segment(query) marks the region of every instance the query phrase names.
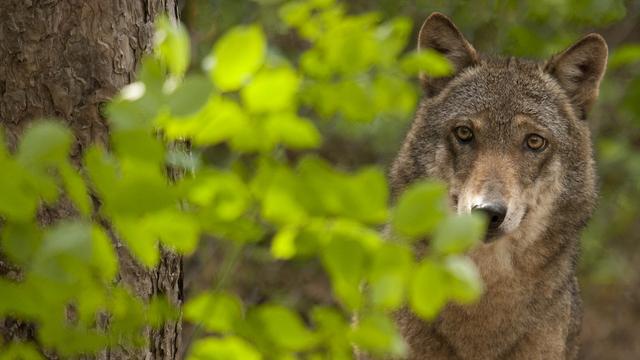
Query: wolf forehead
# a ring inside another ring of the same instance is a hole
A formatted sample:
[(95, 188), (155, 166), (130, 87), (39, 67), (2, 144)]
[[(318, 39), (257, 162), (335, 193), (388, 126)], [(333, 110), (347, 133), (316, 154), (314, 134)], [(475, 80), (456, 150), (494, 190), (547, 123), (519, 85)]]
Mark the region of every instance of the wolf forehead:
[(467, 68), (459, 74), (436, 97), (424, 99), (425, 111), (431, 119), (439, 119), (442, 123), (479, 116), (482, 120), (503, 125), (511, 124), (520, 115), (558, 135), (567, 131), (568, 123), (578, 121), (572, 111), (569, 99), (554, 79), (543, 70), (544, 63), (511, 57), (509, 58), (482, 58), (476, 66)]

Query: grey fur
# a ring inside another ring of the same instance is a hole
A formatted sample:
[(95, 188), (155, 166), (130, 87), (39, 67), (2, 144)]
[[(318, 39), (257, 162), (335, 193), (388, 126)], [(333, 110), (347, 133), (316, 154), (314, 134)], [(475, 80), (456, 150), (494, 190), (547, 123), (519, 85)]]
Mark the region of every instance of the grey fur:
[[(441, 179), (449, 185), (452, 207), (464, 212), (464, 194), (490, 193), (505, 200), (520, 210), (513, 218), (514, 227), (491, 242), (480, 245), (468, 255), (476, 262), (487, 290), (478, 303), (464, 306), (450, 303), (435, 321), (429, 323), (418, 318), (406, 309), (396, 314), (398, 324), (410, 347), (410, 359), (574, 359), (577, 354), (581, 316), (579, 290), (575, 274), (579, 250), (579, 236), (591, 215), (596, 201), (596, 181), (589, 128), (584, 118), (598, 93), (598, 87), (606, 65), (607, 45), (598, 34), (589, 34), (573, 46), (543, 63), (514, 58), (486, 58), (477, 53), (447, 17), (436, 13), (427, 18), (420, 32), (419, 47), (436, 49), (449, 58), (456, 69), (455, 75), (445, 79), (422, 78), (425, 94), (418, 108), (414, 122), (392, 167), (391, 184), (395, 196), (413, 182), (426, 177)], [(540, 134), (548, 140), (548, 147), (540, 152), (531, 151), (523, 145), (529, 133)], [(474, 130), (474, 142), (461, 144), (452, 133), (461, 124)]]

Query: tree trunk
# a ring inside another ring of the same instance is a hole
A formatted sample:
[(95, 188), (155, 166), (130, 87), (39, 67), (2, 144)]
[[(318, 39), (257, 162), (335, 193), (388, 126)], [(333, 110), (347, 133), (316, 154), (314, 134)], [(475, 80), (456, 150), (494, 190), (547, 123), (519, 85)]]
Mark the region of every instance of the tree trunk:
[[(117, 90), (133, 80), (137, 65), (143, 54), (151, 50), (153, 35), (153, 19), (162, 12), (175, 19), (179, 16), (176, 0), (0, 0), (0, 118), (10, 149), (15, 149), (19, 136), (32, 118), (55, 117), (61, 119), (74, 131), (77, 140), (71, 155), (77, 161), (87, 145), (95, 141), (107, 144), (108, 126), (101, 114), (101, 106), (113, 96)], [(148, 271), (137, 263), (114, 236), (120, 266), (120, 281), (124, 281), (138, 295), (145, 299), (161, 293), (178, 306), (182, 300), (182, 259), (177, 255), (164, 251), (159, 267)], [(149, 345), (146, 349), (131, 349), (119, 348), (106, 350), (99, 354), (98, 359), (176, 359), (180, 340), (181, 324), (168, 324), (156, 331), (148, 331)], [(0, 319), (0, 340), (34, 339), (34, 331), (30, 325), (7, 319)], [(71, 209), (63, 205), (50, 209), (43, 209), (38, 219), (45, 225), (64, 217), (73, 216)], [(19, 269), (12, 268), (0, 259), (0, 276), (12, 277), (19, 273)]]

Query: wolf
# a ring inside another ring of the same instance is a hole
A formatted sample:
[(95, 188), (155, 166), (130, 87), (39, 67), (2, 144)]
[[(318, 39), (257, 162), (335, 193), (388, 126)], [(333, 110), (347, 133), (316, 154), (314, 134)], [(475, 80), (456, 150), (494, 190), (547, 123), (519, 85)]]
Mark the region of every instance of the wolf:
[(604, 39), (598, 34), (588, 34), (565, 50), (543, 62), (510, 57), (486, 57), (478, 53), (444, 14), (433, 13), (424, 22), (418, 37), (418, 50), (430, 49), (445, 56), (453, 66), (454, 74), (445, 78), (421, 77), (424, 94), (411, 127), (392, 166), (390, 174), (392, 193), (396, 196), (411, 183), (424, 178), (436, 178), (448, 184), (450, 206), (458, 213), (483, 212), (489, 219), (487, 238), (468, 254), (476, 264), (485, 285), (485, 292), (477, 303), (469, 305), (448, 304), (436, 320), (428, 323), (405, 309), (395, 315), (398, 326), (409, 346), (409, 359), (573, 359), (577, 356), (581, 318), (581, 303), (576, 273), (579, 250), (579, 237), (593, 211), (597, 198), (595, 170), (587, 115), (598, 94), (607, 61), (608, 48)]

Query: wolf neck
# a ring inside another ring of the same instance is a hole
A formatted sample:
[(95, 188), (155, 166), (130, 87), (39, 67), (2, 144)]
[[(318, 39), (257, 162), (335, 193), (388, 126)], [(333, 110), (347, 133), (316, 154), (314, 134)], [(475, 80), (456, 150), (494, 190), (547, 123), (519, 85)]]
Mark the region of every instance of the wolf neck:
[[(502, 357), (514, 350), (518, 345), (534, 328), (548, 326), (554, 321), (567, 322), (559, 317), (566, 314), (565, 303), (575, 295), (575, 267), (577, 252), (578, 234), (557, 221), (539, 232), (536, 239), (501, 238), (488, 246), (482, 246), (470, 254), (477, 264), (485, 283), (485, 293), (477, 303), (466, 306), (452, 304), (446, 307), (436, 322), (428, 326), (440, 337), (439, 342), (447, 344), (455, 358), (470, 359), (478, 358), (489, 359)], [(511, 246), (518, 243), (530, 244), (525, 247)], [(557, 319), (549, 319), (550, 314), (558, 314)]]

